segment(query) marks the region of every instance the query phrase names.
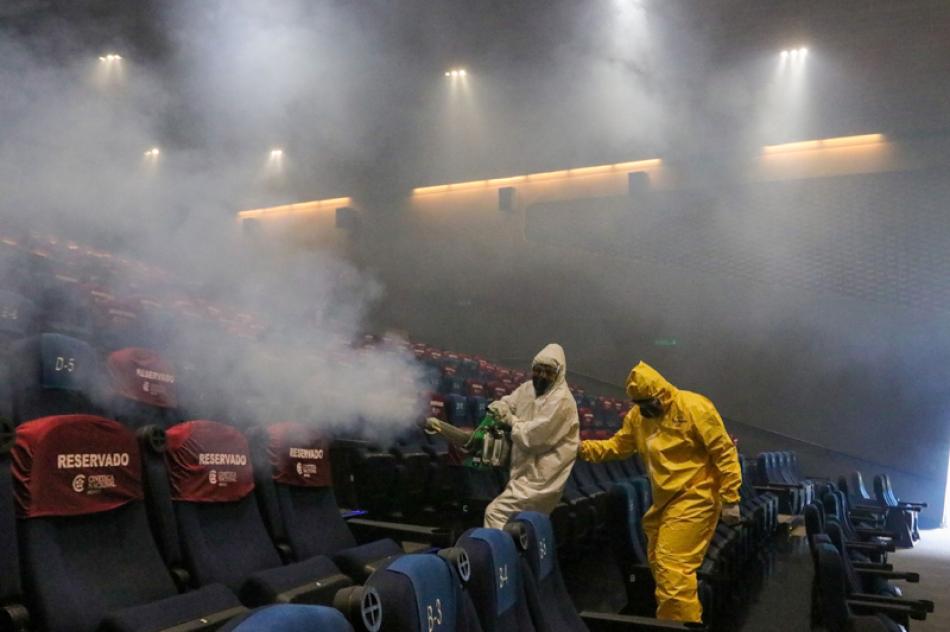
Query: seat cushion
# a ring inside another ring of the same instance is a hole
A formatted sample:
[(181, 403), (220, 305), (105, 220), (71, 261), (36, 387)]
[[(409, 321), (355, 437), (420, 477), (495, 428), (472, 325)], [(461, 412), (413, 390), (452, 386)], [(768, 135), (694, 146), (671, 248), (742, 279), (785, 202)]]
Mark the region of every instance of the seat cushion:
[(311, 603), (331, 603), (336, 590), (353, 584), (328, 557), (317, 556), (300, 562), (258, 571), (250, 575), (243, 584), (240, 591), (241, 601), (250, 606), (257, 606), (280, 602)]
[(230, 618), (241, 614), (246, 611), (234, 594), (221, 584), (212, 584), (195, 591), (170, 597), (143, 605), (118, 610), (106, 616), (103, 622), (103, 629), (109, 632), (151, 632), (165, 629), (203, 618), (216, 619), (220, 617)]

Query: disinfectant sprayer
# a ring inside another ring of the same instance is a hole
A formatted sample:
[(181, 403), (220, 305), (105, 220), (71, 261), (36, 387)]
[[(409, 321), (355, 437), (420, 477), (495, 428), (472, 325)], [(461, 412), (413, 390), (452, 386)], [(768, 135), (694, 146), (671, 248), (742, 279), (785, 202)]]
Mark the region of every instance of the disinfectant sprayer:
[(480, 469), (494, 467), (508, 468), (510, 460), (511, 446), (510, 427), (496, 419), (492, 414), (488, 413), (473, 431), (464, 430), (435, 418), (426, 419), (425, 431), (429, 434), (439, 434), (450, 443), (460, 449), (466, 456), (463, 463), (466, 466)]

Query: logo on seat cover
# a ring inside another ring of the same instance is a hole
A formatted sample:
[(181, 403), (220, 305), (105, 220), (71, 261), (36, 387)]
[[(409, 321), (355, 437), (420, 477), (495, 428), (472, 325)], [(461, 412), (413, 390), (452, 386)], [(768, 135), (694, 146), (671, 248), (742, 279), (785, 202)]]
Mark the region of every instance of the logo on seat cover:
[(210, 470), (209, 473), (209, 481), (212, 485), (216, 485), (217, 483), (217, 471), (215, 470)]
[(79, 474), (74, 477), (72, 484), (72, 488), (75, 492), (80, 493), (84, 492), (85, 486), (86, 478), (84, 474)]
[(361, 617), (365, 626), (369, 632), (379, 632), (382, 624), (382, 608), (381, 599), (375, 588), (369, 587), (364, 590), (361, 602)]

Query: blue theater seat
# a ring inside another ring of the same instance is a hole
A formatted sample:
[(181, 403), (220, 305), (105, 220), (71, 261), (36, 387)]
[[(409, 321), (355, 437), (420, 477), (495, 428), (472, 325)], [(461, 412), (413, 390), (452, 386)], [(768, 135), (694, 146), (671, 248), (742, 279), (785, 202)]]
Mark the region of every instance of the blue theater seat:
[(471, 575), (467, 588), (479, 617), (483, 629), (487, 632), (533, 632), (537, 629), (533, 623), (529, 609), (524, 576), (525, 568), (511, 537), (502, 530), (478, 528), (469, 530), (461, 536), (456, 545), (467, 553), (471, 566)]
[(219, 628), (219, 632), (353, 632), (353, 628), (339, 611), (325, 606), (303, 605), (273, 605), (262, 607), (236, 618)]
[(69, 415), (32, 420), (18, 427), (12, 457), (22, 565), (30, 609), (41, 628), (49, 632), (97, 630), (148, 631), (170, 629), (209, 629), (245, 611), (233, 593), (220, 584), (210, 584), (201, 589), (180, 595), (156, 548), (148, 527), (142, 491), (140, 455), (134, 434), (116, 421), (87, 415)]
[(521, 512), (514, 517), (504, 529), (513, 536), (515, 544), (520, 547), (528, 572), (524, 573), (529, 609), (536, 629), (554, 632), (587, 632), (587, 627), (575, 609), (561, 576), (557, 556), (557, 545), (552, 524), (548, 517), (538, 512)]
[(427, 554), (407, 555), (391, 561), (376, 571), (367, 581), (365, 586), (345, 589), (337, 595), (335, 606), (345, 612), (358, 630), (368, 632), (481, 632), (482, 628), (471, 599), (462, 587), (462, 583), (469, 573), (470, 564), (466, 554), (458, 549), (445, 549), (439, 555)]
[(453, 425), (461, 427), (477, 425), (482, 419), (475, 420), (470, 417), (470, 411), (467, 398), (460, 394), (451, 393), (444, 396), (446, 420)]
[(159, 442), (153, 440), (145, 469), (149, 504), (156, 518), (152, 520), (167, 563), (174, 566), (183, 565), (196, 585), (222, 583), (238, 593), (243, 602), (253, 607), (273, 603), (329, 603), (337, 590), (352, 583), (328, 557), (318, 555), (285, 565), (268, 533), (255, 498), (252, 459), (246, 437), (235, 428), (213, 421), (195, 420), (175, 425), (166, 432), (167, 446), (162, 450)]
[(14, 421), (18, 423), (41, 417), (78, 413), (101, 414), (102, 410), (91, 401), (93, 392), (100, 379), (98, 360), (92, 347), (84, 341), (57, 333), (45, 333), (18, 342), (13, 346), (11, 370)]
[(0, 340), (3, 350), (6, 350), (7, 343), (17, 340), (26, 336), (30, 333), (35, 315), (35, 305), (28, 299), (17, 293), (5, 290), (0, 290)]
[(56, 276), (49, 276), (40, 281), (43, 286), (36, 299), (36, 318), (39, 331), (56, 333), (88, 340), (92, 333), (92, 325), (88, 299), (74, 278), (66, 283)]
[(817, 547), (817, 592), (819, 596), (819, 615), (824, 626), (831, 632), (849, 632), (856, 628), (856, 623), (865, 618), (875, 619), (876, 624), (891, 632), (897, 632), (909, 626), (910, 620), (925, 620), (928, 612), (932, 612), (932, 604), (928, 602), (913, 602), (876, 595), (863, 594), (854, 584), (854, 579), (848, 572), (844, 559), (836, 547), (828, 542), (818, 542)]
[(384, 562), (403, 553), (401, 546), (390, 538), (358, 545), (342, 517), (333, 492), (329, 442), (305, 425), (297, 422), (282, 422), (263, 428), (254, 444), (254, 458), (256, 489), (270, 533), (278, 545), (286, 545), (291, 560), (297, 561), (319, 556), (330, 556), (343, 572), (361, 583)]

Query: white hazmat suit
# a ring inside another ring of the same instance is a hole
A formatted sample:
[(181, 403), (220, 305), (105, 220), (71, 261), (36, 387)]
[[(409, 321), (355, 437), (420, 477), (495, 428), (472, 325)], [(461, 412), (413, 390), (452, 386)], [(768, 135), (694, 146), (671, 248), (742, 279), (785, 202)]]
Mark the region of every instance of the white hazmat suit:
[(486, 507), (484, 527), (501, 529), (516, 512), (531, 510), (549, 514), (557, 505), (576, 458), (579, 442), (579, 420), (575, 401), (566, 382), (566, 361), (563, 349), (559, 344), (549, 344), (534, 358), (534, 365), (556, 366), (557, 377), (545, 393), (536, 397), (532, 381), (525, 382), (514, 391), (493, 404), (493, 408), (506, 406), (510, 413), (506, 420), (511, 426), (511, 445), (510, 479), (504, 491)]

